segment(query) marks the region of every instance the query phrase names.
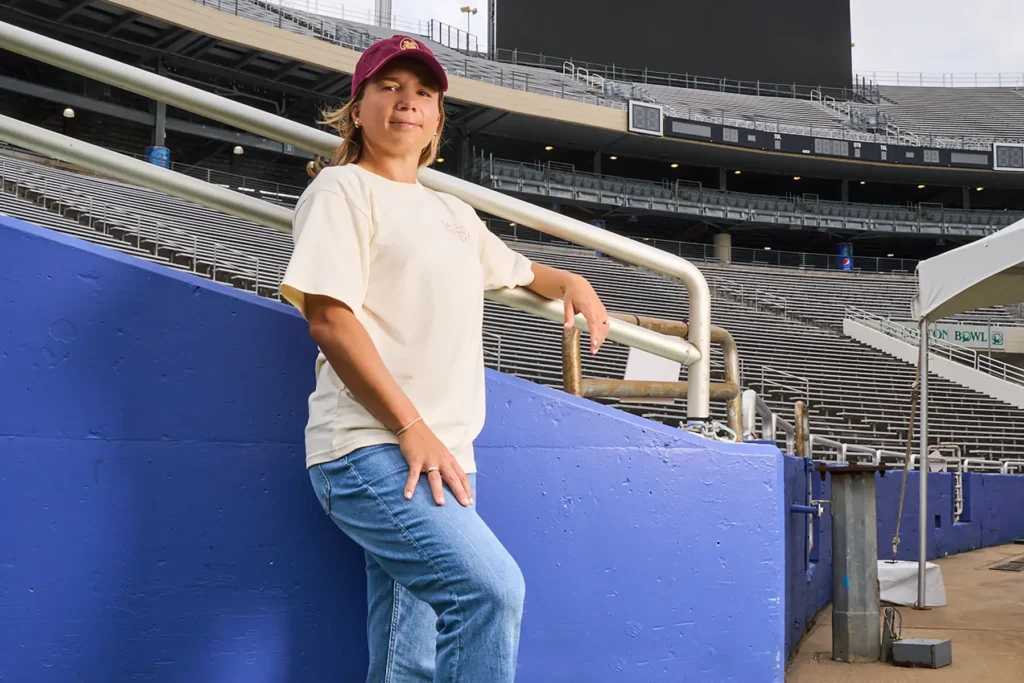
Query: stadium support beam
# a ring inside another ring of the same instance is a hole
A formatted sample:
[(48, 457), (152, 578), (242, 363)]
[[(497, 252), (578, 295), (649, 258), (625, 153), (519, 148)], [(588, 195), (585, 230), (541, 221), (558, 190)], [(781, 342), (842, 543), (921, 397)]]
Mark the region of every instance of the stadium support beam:
[[(688, 366), (687, 414), (691, 421), (703, 422), (710, 419), (711, 294), (705, 276), (693, 263), (664, 251), (521, 200), (429, 168), (421, 168), (420, 179), (426, 187), (455, 195), (477, 209), (677, 279), (687, 288), (689, 296), (689, 343), (655, 333), (658, 343), (653, 343), (646, 331), (621, 321), (612, 320), (610, 339), (679, 361)], [(0, 21), (0, 47), (26, 56), (241, 129), (321, 155), (333, 154), (342, 140), (338, 136), (90, 52)], [(539, 304), (544, 315), (563, 315), (562, 306), (554, 301), (554, 307)], [(513, 290), (496, 294), (510, 300), (521, 293)], [(582, 316), (578, 316), (577, 324), (586, 329)], [(14, 122), (6, 117), (0, 117), (0, 121)]]
[(92, 2), (92, 0), (79, 0), (60, 15), (54, 19), (54, 23), (58, 24), (68, 20), (79, 11)]
[[(153, 145), (157, 147), (163, 147), (166, 141), (166, 131), (167, 119), (166, 104), (156, 100), (155, 111), (155, 121), (153, 139)], [(157, 63), (157, 73), (162, 76), (167, 75), (165, 70), (162, 58), (158, 58)]]

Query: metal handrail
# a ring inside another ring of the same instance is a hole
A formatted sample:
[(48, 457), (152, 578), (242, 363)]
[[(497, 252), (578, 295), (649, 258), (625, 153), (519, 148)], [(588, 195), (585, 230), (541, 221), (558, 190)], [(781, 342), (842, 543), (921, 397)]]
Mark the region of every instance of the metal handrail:
[[(869, 456), (871, 464), (878, 465), (891, 460), (903, 464), (906, 460), (906, 453), (857, 444), (849, 444), (816, 434), (806, 434), (806, 449), (797, 445), (797, 439), (801, 438), (795, 426), (774, 412), (754, 390), (743, 391), (742, 400), (743, 440), (757, 439), (756, 419), (760, 418), (762, 422), (761, 438), (776, 443), (779, 431), (786, 435), (786, 445), (788, 453), (813, 459), (813, 445), (823, 446), (836, 451), (836, 461), (847, 463), (849, 454), (861, 454)], [(958, 473), (967, 472), (973, 467), (983, 472), (1021, 466), (1024, 475), (1024, 460), (1011, 460), (1009, 467), (1003, 465), (999, 462), (980, 458), (962, 458), (962, 448), (955, 444), (938, 444), (928, 447), (932, 451), (951, 450), (955, 457), (939, 457), (946, 472), (950, 463), (957, 463)], [(957, 483), (954, 511), (956, 518), (963, 512), (962, 480)], [(806, 417), (806, 411), (797, 400), (794, 412), (797, 420), (802, 413)], [(919, 462), (919, 455), (913, 454), (912, 463)], [(810, 431), (806, 428), (798, 431)]]
[(900, 86), (960, 88), (967, 87), (1012, 87), (1024, 85), (1024, 72), (929, 73), (924, 72), (874, 71), (869, 74), (858, 74), (859, 77), (868, 78), (877, 85)]
[(780, 430), (785, 435), (787, 452), (795, 452), (797, 431), (795, 425), (772, 411), (760, 396), (755, 391), (748, 389), (742, 392), (741, 405), (741, 410), (743, 426), (743, 440), (757, 439), (756, 424), (756, 418), (760, 417), (762, 421), (761, 439), (777, 443)]
[[(808, 379), (786, 371), (775, 368), (771, 366), (762, 365), (760, 369), (760, 377), (762, 389), (766, 386), (774, 386), (802, 397), (807, 404), (810, 404), (811, 391), (811, 383)], [(802, 388), (774, 380), (771, 379), (767, 376), (774, 373), (786, 377), (804, 385)]]
[[(929, 343), (931, 354), (951, 360), (1007, 382), (1024, 386), (1024, 371), (1018, 367), (980, 353), (976, 350), (942, 339), (932, 336)], [(920, 330), (853, 306), (847, 306), (844, 315), (846, 319), (864, 324), (876, 329), (886, 335), (902, 341), (916, 345), (920, 335)]]
[[(957, 226), (974, 225), (947, 220), (947, 216), (975, 216), (1005, 220), (1007, 225), (1024, 216), (1024, 212), (1012, 212), (971, 209), (948, 209), (941, 204), (918, 203), (911, 210), (914, 217), (911, 222), (896, 217), (897, 211), (907, 211), (908, 208), (895, 205), (814, 199), (810, 204), (793, 195), (781, 196), (739, 192), (705, 187), (698, 183), (691, 187), (681, 186), (667, 179), (656, 181), (579, 170), (570, 165), (566, 168), (555, 168), (551, 161), (546, 164), (501, 158), (492, 156), (479, 170), (493, 179), (531, 184), (512, 174), (517, 170), (540, 172), (544, 174), (543, 182), (548, 186), (569, 187), (578, 191), (594, 191), (612, 196), (633, 199), (654, 199), (654, 190), (671, 191), (673, 203), (692, 201), (700, 208), (719, 207), (809, 215), (837, 218), (836, 213), (824, 214), (821, 209), (830, 208), (846, 217), (853, 211), (866, 209), (875, 212), (888, 212), (890, 216), (874, 216), (866, 219), (852, 218), (863, 221), (887, 221), (922, 225)], [(622, 192), (604, 189), (604, 182), (621, 184)], [(583, 187), (580, 180), (591, 179), (598, 188)], [(718, 197), (723, 200), (725, 204), (711, 203), (705, 200)], [(567, 178), (571, 184), (555, 181), (554, 177)], [(765, 210), (757, 206), (767, 202), (774, 204)], [(937, 210), (941, 220), (928, 220)], [(658, 202), (663, 203), (670, 200), (658, 198)], [(549, 171), (561, 172), (557, 176)]]
[[(688, 418), (704, 420), (709, 418), (710, 380), (711, 295), (706, 279), (694, 264), (647, 245), (425, 167), (418, 175), (425, 186), (460, 197), (475, 208), (520, 223), (680, 280), (689, 291), (689, 343), (615, 320), (610, 321), (609, 339), (689, 364), (687, 404)], [(342, 138), (298, 123), (5, 23), (0, 21), (0, 45), (9, 50), (245, 130), (325, 156), (334, 153)], [(99, 171), (123, 180), (187, 198), (282, 231), (290, 231), (293, 211), (221, 188), (54, 133), (0, 115), (0, 139)], [(487, 297), (551, 320), (563, 320), (563, 307), (557, 302), (544, 300), (523, 289), (488, 291)], [(589, 332), (586, 320), (579, 314), (576, 325)]]
[(489, 340), (496, 340), (496, 356), (495, 370), (502, 371), (502, 345), (503, 341), (501, 335), (493, 333), (484, 330), (482, 334), (485, 360), (486, 360)]
[(1015, 467), (1020, 468), (1024, 473), (1024, 460), (1003, 460), (1001, 467), (1001, 474), (1011, 474), (1010, 469), (1011, 467)]

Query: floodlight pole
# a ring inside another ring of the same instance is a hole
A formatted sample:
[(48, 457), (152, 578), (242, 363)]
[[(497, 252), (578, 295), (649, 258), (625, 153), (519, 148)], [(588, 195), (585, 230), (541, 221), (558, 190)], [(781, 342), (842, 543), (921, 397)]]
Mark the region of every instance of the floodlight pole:
[(928, 515), (928, 421), (928, 386), (929, 332), (928, 319), (922, 318), (920, 322), (919, 343), (920, 356), (919, 360), (920, 368), (920, 440), (919, 525), (918, 595), (916, 609), (926, 609), (926, 578)]

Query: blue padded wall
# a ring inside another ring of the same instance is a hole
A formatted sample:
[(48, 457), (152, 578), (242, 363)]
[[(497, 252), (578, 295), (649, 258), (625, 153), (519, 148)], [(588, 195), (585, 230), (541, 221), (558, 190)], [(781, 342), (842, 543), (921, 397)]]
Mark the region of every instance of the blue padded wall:
[[(0, 216), (0, 559), (0, 679), (39, 682), (138, 680), (205, 682), (362, 681), (365, 669), (365, 587), (361, 552), (321, 514), (303, 468), (302, 439), (315, 350), (301, 318), (291, 308)], [(480, 512), (522, 565), (528, 586), (519, 681), (645, 681), (713, 680), (722, 683), (781, 681), (785, 654), (786, 528), (783, 456), (772, 447), (720, 445), (496, 373), (488, 373), (488, 424), (478, 443)]]

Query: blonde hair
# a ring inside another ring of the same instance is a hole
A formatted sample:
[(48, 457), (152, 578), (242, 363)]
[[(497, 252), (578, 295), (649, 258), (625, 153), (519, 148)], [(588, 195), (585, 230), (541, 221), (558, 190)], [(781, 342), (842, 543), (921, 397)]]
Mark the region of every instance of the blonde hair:
[[(339, 108), (325, 111), (322, 120), (318, 123), (332, 127), (344, 140), (328, 160), (320, 156), (307, 164), (307, 174), (314, 178), (323, 168), (348, 164), (358, 162), (362, 153), (363, 129), (356, 126), (353, 111), (355, 105), (361, 101), (365, 87), (363, 83), (352, 99)], [(439, 96), (438, 103), (440, 116), (436, 133), (429, 143), (421, 152), (419, 160), (419, 167), (431, 165), (437, 157), (443, 129), (446, 119), (443, 97)]]

